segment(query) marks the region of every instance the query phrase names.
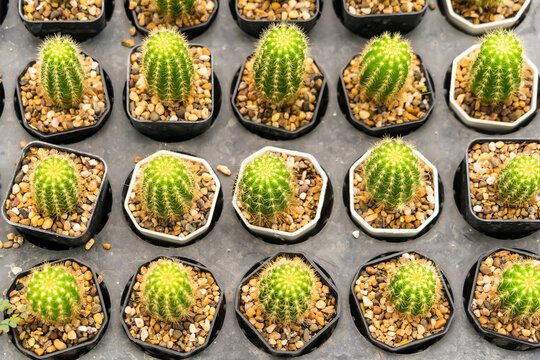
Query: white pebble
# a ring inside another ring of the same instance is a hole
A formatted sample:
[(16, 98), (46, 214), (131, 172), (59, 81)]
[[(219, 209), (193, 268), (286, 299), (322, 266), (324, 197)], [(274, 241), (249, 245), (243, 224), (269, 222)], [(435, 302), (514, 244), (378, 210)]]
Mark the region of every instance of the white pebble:
[(495, 181), (495, 177), (493, 176), (491, 176), (486, 179), (487, 184), (492, 185)]
[(480, 212), (482, 211), (482, 207), (479, 205), (477, 205), (473, 207), (473, 211), (476, 212)]
[(140, 318), (135, 318), (134, 320), (136, 325), (138, 328), (142, 328), (144, 325), (144, 321)]
[(355, 239), (358, 239), (360, 234), (359, 230), (356, 230), (352, 232), (352, 234)]

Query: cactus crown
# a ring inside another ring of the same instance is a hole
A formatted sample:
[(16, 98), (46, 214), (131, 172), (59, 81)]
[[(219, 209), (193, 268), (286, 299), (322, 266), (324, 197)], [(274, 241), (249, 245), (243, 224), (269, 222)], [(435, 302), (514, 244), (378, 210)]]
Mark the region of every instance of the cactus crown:
[(150, 90), (163, 101), (185, 101), (194, 87), (195, 72), (194, 63), (185, 36), (173, 30), (165, 29), (154, 31), (144, 40), (142, 54), (142, 67), (146, 82)]
[(519, 89), (523, 74), (523, 63), (522, 48), (520, 43), (512, 33), (508, 31), (500, 30), (484, 37), (478, 55), (471, 68), (470, 73), (470, 89), (472, 93), (482, 101), (489, 104), (494, 104), (503, 102), (509, 98), (515, 91)]
[(151, 0), (154, 8), (161, 14), (166, 16), (175, 17), (179, 16), (194, 8), (196, 0)]
[(142, 284), (142, 291), (144, 303), (154, 318), (169, 323), (174, 323), (183, 320), (194, 303), (195, 284), (184, 265), (175, 260), (167, 259), (161, 259), (151, 263)]
[(183, 214), (189, 210), (195, 193), (195, 184), (194, 175), (181, 160), (173, 156), (164, 155), (156, 157), (149, 162), (144, 168), (142, 184), (142, 196), (143, 202), (147, 209), (156, 214), (163, 217), (172, 217)]
[(39, 209), (52, 216), (59, 216), (64, 213), (71, 211), (79, 202), (81, 194), (81, 181), (75, 166), (70, 160), (57, 156), (52, 156), (41, 161), (36, 167), (33, 173), (31, 181), (31, 194)]
[(514, 158), (507, 163), (500, 171), (497, 177), (496, 185), (500, 196), (503, 200), (511, 204), (522, 204), (526, 203), (535, 197), (540, 191), (540, 162), (534, 157), (527, 155), (522, 155)]
[(297, 93), (303, 81), (306, 70), (308, 54), (308, 46), (306, 37), (300, 29), (294, 25), (290, 24), (280, 24), (272, 26), (263, 33), (259, 42), (254, 56), (253, 71), (253, 78), (257, 89), (271, 102), (275, 104), (282, 104), (287, 103), (295, 99)]
[(58, 35), (48, 38), (40, 45), (38, 63), (40, 67), (40, 73), (39, 82), (43, 90), (46, 97), (56, 106), (69, 107), (79, 104), (81, 98), (86, 86), (86, 77), (82, 62), (82, 56), (79, 46), (68, 36), (63, 36)]
[(364, 49), (359, 66), (359, 83), (369, 97), (377, 101), (382, 102), (394, 99), (403, 89), (409, 75), (412, 58), (412, 51), (408, 41), (404, 40), (399, 33), (394, 34), (384, 33), (382, 36), (374, 38), (368, 43)]
[(529, 320), (536, 317), (540, 316), (540, 267), (535, 265), (529, 261), (521, 261), (513, 264), (503, 272), (502, 279), (497, 288), (497, 293), (500, 307), (508, 313), (513, 318), (521, 318)]
[(26, 298), (30, 306), (32, 314), (47, 323), (65, 323), (80, 311), (82, 300), (82, 287), (73, 274), (68, 271), (64, 265), (56, 265), (54, 266), (46, 265), (32, 273), (32, 277), (27, 286)]
[(258, 285), (258, 298), (266, 314), (275, 319), (281, 322), (296, 321), (303, 317), (312, 305), (315, 292), (315, 284), (318, 280), (312, 268), (302, 260), (298, 258), (290, 259), (285, 257), (281, 257), (272, 263), (263, 270), (260, 275)]
[(418, 160), (411, 147), (400, 139), (385, 139), (373, 148), (365, 164), (364, 173), (366, 186), (367, 190), (374, 200), (384, 206), (390, 208), (402, 208), (413, 198), (422, 182), (422, 177)]

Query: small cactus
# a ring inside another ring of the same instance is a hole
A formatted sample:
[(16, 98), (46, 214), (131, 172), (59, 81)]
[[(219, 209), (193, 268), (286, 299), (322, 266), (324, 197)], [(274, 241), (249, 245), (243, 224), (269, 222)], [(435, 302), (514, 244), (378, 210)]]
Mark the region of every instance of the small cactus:
[(369, 97), (374, 100), (380, 102), (385, 102), (393, 99), (402, 91), (409, 75), (412, 58), (412, 51), (408, 41), (404, 40), (399, 33), (393, 34), (385, 33), (381, 36), (373, 39), (365, 46), (359, 66), (359, 83)]
[(196, 0), (152, 0), (153, 7), (157, 10), (159, 14), (172, 17), (176, 17), (181, 15), (185, 13), (194, 8)]
[(306, 37), (299, 28), (291, 24), (281, 24), (272, 26), (264, 32), (258, 44), (254, 59), (253, 68), (253, 78), (257, 89), (272, 103), (280, 105), (294, 100), (305, 76), (308, 56), (308, 46)]
[(503, 272), (502, 279), (497, 288), (497, 293), (500, 307), (508, 313), (513, 318), (531, 319), (540, 316), (540, 267), (536, 266), (531, 262), (524, 261), (515, 263)]
[(519, 42), (511, 32), (505, 31), (498, 31), (484, 37), (479, 53), (470, 70), (470, 89), (472, 93), (482, 101), (488, 104), (495, 104), (503, 102), (519, 89), (523, 74), (523, 63), (522, 48)]
[(158, 30), (151, 33), (144, 41), (142, 55), (142, 67), (146, 82), (149, 88), (160, 100), (173, 102), (186, 100), (194, 87), (195, 71), (193, 59), (190, 53), (189, 46), (185, 36), (173, 30)]
[(413, 198), (422, 182), (422, 177), (418, 160), (411, 147), (400, 139), (393, 140), (387, 139), (381, 142), (373, 148), (365, 164), (364, 173), (366, 186), (367, 190), (373, 199), (387, 208), (398, 209), (404, 206)]
[(57, 156), (52, 156), (41, 161), (36, 167), (31, 178), (31, 194), (39, 209), (49, 215), (54, 216), (59, 216), (72, 210), (79, 203), (81, 194), (81, 181), (75, 166), (70, 160)]
[(173, 217), (183, 214), (190, 209), (193, 199), (195, 191), (195, 183), (194, 176), (184, 163), (178, 158), (171, 156), (163, 155), (152, 159), (144, 168), (142, 184), (142, 196), (143, 202), (147, 209), (153, 213), (163, 217)]
[(39, 81), (40, 85), (46, 96), (54, 105), (64, 107), (70, 107), (78, 104), (86, 87), (86, 77), (82, 62), (82, 56), (79, 46), (68, 36), (61, 36), (57, 35), (48, 38), (41, 44), (39, 52), (38, 64), (40, 68)]
[(476, 1), (480, 6), (485, 8), (490, 7), (501, 4), (505, 1), (503, 0), (476, 0)]
[(500, 171), (497, 177), (496, 184), (500, 198), (505, 201), (511, 204), (525, 204), (536, 196), (540, 191), (540, 162), (534, 157), (527, 155), (522, 155), (516, 157), (508, 162)]
[(145, 305), (154, 318), (169, 323), (174, 323), (183, 320), (194, 302), (195, 284), (184, 265), (177, 261), (168, 259), (161, 259), (161, 260), (151, 263), (142, 284), (142, 292)]

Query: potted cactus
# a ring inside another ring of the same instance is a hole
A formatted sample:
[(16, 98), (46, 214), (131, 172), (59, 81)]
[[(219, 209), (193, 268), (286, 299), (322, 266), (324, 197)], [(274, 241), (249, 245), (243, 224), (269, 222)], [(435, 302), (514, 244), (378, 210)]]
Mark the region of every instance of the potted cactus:
[(346, 176), (344, 190), (345, 200), (349, 214), (354, 222), (364, 231), (372, 237), (394, 241), (401, 241), (417, 237), (423, 234), (436, 222), (442, 207), (442, 185), (436, 167), (411, 145), (400, 139), (384, 139), (369, 150), (351, 166)]
[(133, 48), (129, 56), (127, 78), (124, 93), (124, 109), (131, 123), (137, 131), (153, 139), (161, 141), (174, 141), (185, 140), (196, 136), (207, 130), (217, 117), (221, 103), (221, 91), (218, 79), (213, 71), (213, 59), (209, 49), (201, 45), (189, 45), (183, 35), (171, 29), (153, 31), (144, 41), (143, 45)]
[[(522, 126), (534, 117), (537, 109), (538, 87), (538, 69), (523, 52), (523, 48), (520, 42), (513, 33), (506, 31), (498, 31), (483, 37), (481, 45), (474, 45), (455, 58), (451, 66), (450, 79), (445, 81), (448, 89), (448, 97), (449, 107), (462, 122), (466, 125), (482, 131), (502, 133), (513, 131)], [(498, 66), (498, 71), (491, 71), (494, 63)]]
[(185, 359), (207, 348), (216, 338), (223, 324), (226, 307), (225, 295), (212, 272), (201, 264), (189, 259), (170, 257), (161, 257), (142, 264), (128, 282), (122, 295), (121, 308), (122, 326), (130, 341), (152, 356), (164, 359)]
[(328, 100), (328, 94), (326, 78), (319, 66), (308, 54), (308, 40), (300, 29), (292, 24), (279, 24), (270, 26), (261, 37), (254, 55), (249, 57), (236, 74), (233, 83), (231, 102), (234, 113), (243, 126), (256, 134), (272, 140), (297, 138), (314, 129), (320, 121), (325, 112)]
[(246, 229), (256, 236), (266, 241), (281, 244), (285, 243), (289, 244), (303, 241), (320, 231), (326, 223), (329, 217), (333, 202), (333, 190), (327, 174), (314, 157), (310, 154), (273, 147), (264, 147), (242, 161), (234, 190), (232, 203), (237, 215)]
[(339, 295), (336, 286), (326, 271), (304, 253), (296, 252), (279, 252), (269, 258), (263, 259), (256, 264), (245, 274), (236, 291), (235, 308), (237, 320), (247, 338), (256, 346), (275, 356), (298, 356), (306, 354), (320, 346), (330, 337), (338, 322), (341, 311)]
[(435, 98), (434, 87), (430, 75), (421, 58), (413, 52), (408, 41), (398, 34), (385, 33), (379, 37), (372, 38), (361, 53), (353, 57), (341, 72), (338, 88), (338, 99), (341, 109), (350, 123), (357, 128), (373, 136), (405, 134), (423, 125), (431, 114)]
[(32, 359), (48, 359), (55, 358), (72, 359), (78, 357), (94, 348), (104, 335), (109, 322), (111, 306), (109, 294), (102, 278), (92, 268), (77, 260), (69, 258), (36, 265), (30, 270), (19, 273), (7, 291), (9, 301), (15, 309), (15, 313), (26, 312), (10, 333), (11, 341), (21, 353)]

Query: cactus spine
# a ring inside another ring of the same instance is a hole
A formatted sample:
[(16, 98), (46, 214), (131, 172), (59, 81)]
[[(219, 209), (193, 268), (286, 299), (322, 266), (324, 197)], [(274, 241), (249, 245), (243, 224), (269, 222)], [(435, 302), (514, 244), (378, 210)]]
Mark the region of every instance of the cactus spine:
[(175, 17), (179, 16), (185, 13), (194, 8), (196, 0), (152, 0), (153, 7), (161, 14), (166, 16)]
[(497, 288), (497, 293), (500, 307), (507, 312), (513, 318), (520, 318), (529, 320), (536, 317), (540, 316), (540, 265), (534, 266), (533, 262), (522, 261), (513, 264), (503, 272), (502, 279)]
[(540, 162), (531, 156), (527, 155), (522, 155), (516, 157), (508, 162), (500, 171), (497, 177), (496, 184), (500, 198), (511, 204), (525, 204), (536, 196), (540, 190)]

